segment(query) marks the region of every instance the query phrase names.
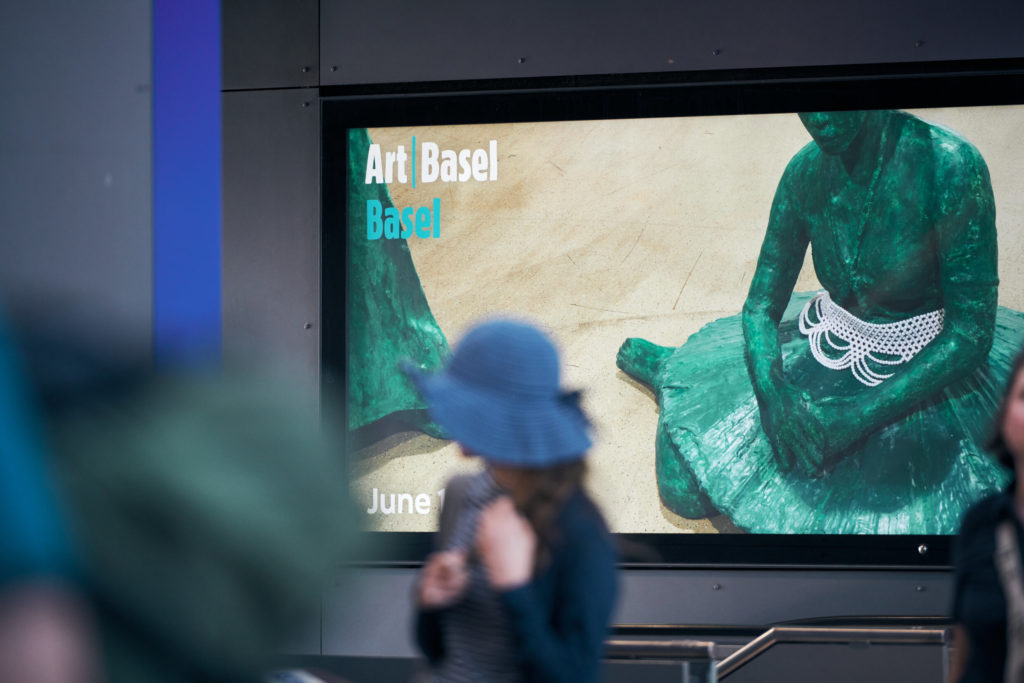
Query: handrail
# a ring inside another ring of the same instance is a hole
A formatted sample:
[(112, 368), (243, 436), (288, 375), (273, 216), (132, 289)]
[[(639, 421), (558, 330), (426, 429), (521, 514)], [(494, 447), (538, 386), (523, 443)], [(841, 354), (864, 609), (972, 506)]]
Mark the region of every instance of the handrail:
[(621, 623), (613, 625), (610, 636), (619, 637), (666, 637), (708, 639), (714, 640), (720, 637), (746, 637), (753, 638), (760, 635), (773, 626), (800, 627), (856, 627), (879, 628), (940, 628), (952, 625), (953, 621), (949, 615), (842, 615), (826, 617), (806, 618), (776, 622), (772, 624), (741, 624), (645, 623)]
[(709, 660), (714, 659), (715, 642), (680, 639), (639, 640), (633, 639), (606, 639), (605, 644), (604, 659), (676, 659), (680, 660), (691, 659)]
[(774, 627), (722, 660), (716, 665), (716, 673), (719, 680), (731, 674), (774, 645), (780, 643), (833, 643), (926, 644), (949, 644), (951, 629), (895, 628), (850, 628), (828, 627)]

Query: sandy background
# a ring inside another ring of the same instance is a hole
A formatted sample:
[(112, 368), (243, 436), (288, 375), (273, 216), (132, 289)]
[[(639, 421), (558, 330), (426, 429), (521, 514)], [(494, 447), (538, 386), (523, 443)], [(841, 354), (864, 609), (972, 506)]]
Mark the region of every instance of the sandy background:
[[(498, 139), (498, 182), (390, 184), (395, 206), (429, 206), (435, 196), (442, 202), (442, 237), (408, 240), (425, 293), (440, 326), (453, 345), (472, 322), (496, 312), (528, 317), (543, 326), (560, 345), (564, 360), (563, 384), (584, 390), (584, 406), (596, 426), (587, 485), (616, 533), (712, 532), (733, 530), (726, 519), (684, 520), (662, 507), (657, 494), (654, 467), (654, 436), (659, 411), (652, 393), (617, 369), (614, 355), (624, 339), (636, 335), (664, 345), (680, 345), (706, 322), (739, 312), (754, 270), (775, 188), (787, 162), (810, 138), (795, 114), (775, 115), (373, 129), (369, 136), (385, 150), (410, 146), (412, 136), (453, 149), (487, 147), (487, 140)], [(1024, 311), (1024, 107), (912, 110), (918, 116), (954, 129), (977, 146), (988, 163), (996, 197), (1002, 305)], [(354, 491), (369, 506), (373, 492), (428, 494), (433, 502), (429, 514), (368, 515), (368, 529), (429, 532), (437, 527), (438, 492), (451, 474), (479, 466), (459, 454), (456, 446), (415, 432), (395, 434), (355, 455)], [(818, 287), (808, 260), (796, 288), (806, 290)]]

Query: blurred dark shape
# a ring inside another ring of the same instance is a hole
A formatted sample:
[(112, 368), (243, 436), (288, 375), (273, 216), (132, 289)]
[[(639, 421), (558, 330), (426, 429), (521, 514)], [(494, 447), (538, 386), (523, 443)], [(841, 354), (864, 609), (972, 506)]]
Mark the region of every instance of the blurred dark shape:
[(0, 586), (16, 581), (33, 580), (43, 577), (66, 581), (74, 572), (74, 552), (46, 459), (42, 425), (33, 394), (26, 379), (20, 352), (0, 308)]
[(647, 543), (620, 536), (615, 538), (615, 546), (620, 562), (626, 564), (634, 563), (655, 564), (664, 562), (662, 555), (655, 547)]
[(98, 683), (103, 680), (100, 670), (93, 617), (90, 607), (77, 590), (65, 583), (42, 577), (5, 584), (0, 590), (0, 681), (23, 683)]
[(292, 670), (283, 670), (271, 673), (265, 680), (265, 683), (351, 683), (348, 679), (343, 678), (334, 673), (319, 669), (296, 669)]
[(73, 584), (78, 576), (76, 552), (66, 524), (65, 511), (55, 489), (34, 397), (24, 378), (20, 354), (7, 325), (6, 316), (0, 314), (0, 680), (22, 683), (92, 683), (97, 680), (96, 646), (90, 608)]
[(56, 469), (82, 550), (84, 587), (96, 608), (105, 671), (111, 683), (256, 680), (267, 656), (279, 650), (293, 629), (317, 614), (322, 592), (337, 573), (355, 538), (354, 518), (348, 495), (340, 433), (319, 419), (307, 392), (284, 376), (255, 368), (153, 370), (145, 349), (99, 344), (57, 324), (25, 326), (32, 367), (46, 406)]

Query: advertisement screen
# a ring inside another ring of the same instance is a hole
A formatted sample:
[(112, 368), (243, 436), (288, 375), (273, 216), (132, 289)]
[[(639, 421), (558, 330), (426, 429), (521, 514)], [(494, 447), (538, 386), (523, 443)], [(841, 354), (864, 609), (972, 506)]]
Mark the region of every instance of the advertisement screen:
[(345, 263), (324, 262), (324, 278), (344, 278), (347, 420), (351, 436), (351, 484), (371, 532), (436, 531), (445, 483), (452, 475), (482, 467), (434, 424), (399, 363), (436, 370), (470, 325), (497, 316), (525, 319), (539, 325), (560, 347), (563, 386), (579, 390), (594, 431), (586, 484), (614, 533), (631, 535), (826, 536), (946, 536), (956, 533), (965, 507), (1009, 481), (984, 447), (1011, 363), (1024, 338), (1024, 106), (1002, 105), (807, 111), (382, 126), (347, 126), (332, 133), (346, 156), (324, 159), (344, 181), (344, 211)]

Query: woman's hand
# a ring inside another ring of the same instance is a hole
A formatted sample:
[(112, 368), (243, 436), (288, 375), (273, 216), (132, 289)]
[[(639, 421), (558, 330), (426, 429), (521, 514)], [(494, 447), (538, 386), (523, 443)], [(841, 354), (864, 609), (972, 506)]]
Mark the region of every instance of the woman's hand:
[(511, 499), (507, 496), (502, 496), (489, 505), (481, 514), (476, 539), (477, 551), (491, 586), (500, 591), (515, 588), (528, 583), (533, 573), (537, 538), (529, 523), (517, 512)]
[(465, 592), (469, 579), (465, 552), (460, 550), (450, 550), (430, 554), (421, 572), (417, 592), (418, 606), (429, 609), (437, 609), (447, 607), (458, 601)]

